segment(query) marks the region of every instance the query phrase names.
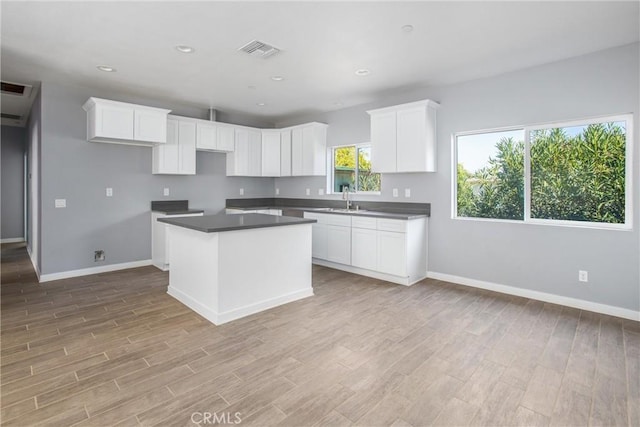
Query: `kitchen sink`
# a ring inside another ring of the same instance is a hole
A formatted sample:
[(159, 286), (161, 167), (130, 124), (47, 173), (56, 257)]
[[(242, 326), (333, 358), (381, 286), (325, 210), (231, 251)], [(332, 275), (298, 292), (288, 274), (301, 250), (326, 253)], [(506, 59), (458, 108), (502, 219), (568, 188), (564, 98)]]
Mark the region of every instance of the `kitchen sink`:
[(331, 208), (327, 210), (331, 212), (349, 213), (354, 214), (368, 212), (367, 210), (358, 209), (360, 210), (353, 209), (335, 208)]

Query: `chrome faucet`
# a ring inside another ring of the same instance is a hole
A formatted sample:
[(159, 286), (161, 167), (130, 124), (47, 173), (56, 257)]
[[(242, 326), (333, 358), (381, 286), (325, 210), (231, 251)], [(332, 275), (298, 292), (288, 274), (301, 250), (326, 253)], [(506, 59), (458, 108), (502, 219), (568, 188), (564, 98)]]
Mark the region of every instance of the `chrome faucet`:
[(346, 208), (348, 211), (351, 207), (351, 202), (349, 199), (349, 187), (345, 186), (343, 187), (342, 196), (343, 200), (346, 200)]

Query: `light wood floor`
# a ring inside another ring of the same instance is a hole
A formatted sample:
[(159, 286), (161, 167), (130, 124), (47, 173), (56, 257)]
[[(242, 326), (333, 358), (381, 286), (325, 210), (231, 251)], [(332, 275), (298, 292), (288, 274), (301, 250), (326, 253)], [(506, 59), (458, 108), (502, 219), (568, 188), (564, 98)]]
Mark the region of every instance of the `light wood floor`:
[(320, 267), (313, 269), (316, 296), (217, 327), (202, 319), (166, 294), (168, 275), (151, 267), (37, 284), (24, 248), (17, 245), (2, 245), (2, 424), (7, 426), (54, 425), (145, 425), (184, 426), (203, 419), (200, 413), (239, 414), (241, 425), (305, 426), (310, 425), (418, 426), (429, 425), (598, 425), (640, 425), (640, 327), (638, 323), (524, 299), (427, 280), (408, 288)]

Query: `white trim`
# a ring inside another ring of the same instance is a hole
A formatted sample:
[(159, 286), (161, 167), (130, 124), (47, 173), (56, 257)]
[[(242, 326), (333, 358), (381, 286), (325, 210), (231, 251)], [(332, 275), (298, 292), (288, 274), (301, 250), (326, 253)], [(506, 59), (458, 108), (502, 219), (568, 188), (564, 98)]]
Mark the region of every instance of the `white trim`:
[(138, 261), (107, 265), (103, 266), (72, 270), (54, 273), (39, 275), (39, 282), (46, 282), (63, 279), (82, 276), (115, 271), (152, 265), (152, 260), (142, 260)]
[(459, 276), (436, 272), (429, 271), (426, 277), (434, 279), (453, 283), (497, 292), (565, 306), (608, 315), (638, 321), (640, 321), (640, 311), (636, 311), (619, 307), (568, 297), (527, 289), (520, 288), (484, 281)]
[(37, 277), (39, 282), (40, 282), (40, 271), (38, 266), (36, 262), (35, 255), (34, 257), (33, 252), (31, 249), (29, 245), (27, 245), (27, 251), (30, 260), (34, 269), (34, 271)]
[(382, 280), (389, 282), (406, 286), (410, 286), (422, 280), (427, 277), (427, 275), (414, 279), (416, 280), (411, 281), (410, 277), (403, 277), (361, 268), (349, 265), (337, 263), (317, 258), (312, 258), (312, 264), (319, 265), (347, 272)]
[(309, 297), (314, 295), (313, 289), (307, 289), (290, 293), (285, 295), (269, 299), (228, 311), (220, 313), (214, 311), (178, 289), (168, 286), (167, 293), (171, 296), (203, 317), (216, 325), (219, 325), (260, 312), (285, 304), (305, 298)]
[(26, 241), (24, 237), (18, 237), (16, 238), (8, 238), (0, 239), (0, 243), (4, 244), (5, 243), (18, 243)]

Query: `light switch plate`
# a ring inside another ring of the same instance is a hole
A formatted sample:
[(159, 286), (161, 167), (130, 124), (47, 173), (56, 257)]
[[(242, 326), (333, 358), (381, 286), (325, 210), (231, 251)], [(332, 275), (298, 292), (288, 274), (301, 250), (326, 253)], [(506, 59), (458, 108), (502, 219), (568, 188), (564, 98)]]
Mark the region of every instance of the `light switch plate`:
[(398, 190), (399, 189), (395, 188), (393, 190), (393, 197), (398, 197)]
[(66, 208), (66, 199), (55, 199), (55, 208)]
[(324, 196), (324, 189), (320, 188), (319, 190), (318, 188), (318, 195), (322, 196), (323, 194)]
[(244, 188), (240, 188), (239, 190), (239, 194), (242, 195), (244, 195)]
[(310, 190), (308, 187), (306, 190), (306, 195), (309, 196), (310, 194)]
[(112, 197), (113, 195), (113, 188), (108, 187), (107, 189), (106, 187), (106, 196), (108, 197)]
[(405, 188), (405, 198), (407, 198), (411, 197), (411, 191), (408, 187), (406, 190)]
[(169, 196), (170, 194), (170, 189), (168, 188), (164, 188), (163, 193), (164, 196)]
[(280, 194), (280, 189), (278, 188), (275, 189), (275, 194), (278, 195)]

